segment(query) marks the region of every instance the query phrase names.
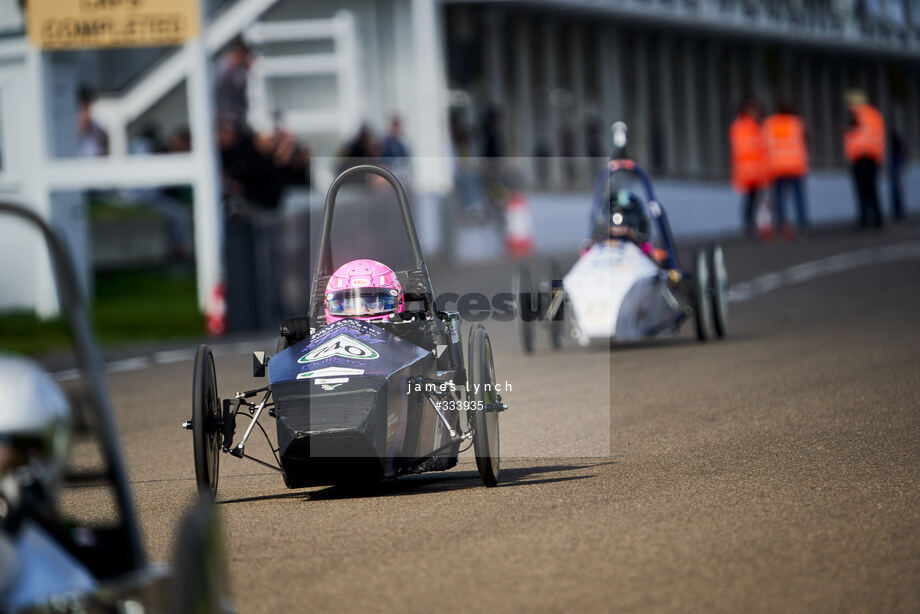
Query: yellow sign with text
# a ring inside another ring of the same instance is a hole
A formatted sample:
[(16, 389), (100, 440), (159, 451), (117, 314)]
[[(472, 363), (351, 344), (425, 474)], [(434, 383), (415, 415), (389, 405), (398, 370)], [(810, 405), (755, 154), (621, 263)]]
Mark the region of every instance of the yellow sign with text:
[(200, 30), (199, 15), (199, 4), (197, 0), (27, 0), (27, 33), (33, 43), (45, 50), (62, 49), (178, 45), (198, 35)]

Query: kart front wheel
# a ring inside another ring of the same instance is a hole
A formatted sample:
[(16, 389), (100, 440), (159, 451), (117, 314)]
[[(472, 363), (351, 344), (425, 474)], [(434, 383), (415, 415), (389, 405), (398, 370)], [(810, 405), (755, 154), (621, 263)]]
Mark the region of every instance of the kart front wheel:
[(723, 250), (720, 245), (713, 245), (709, 251), (709, 268), (711, 275), (710, 286), (714, 330), (718, 338), (724, 338), (727, 331), (728, 312), (727, 293), (728, 282)]
[(213, 354), (207, 345), (202, 344), (198, 348), (194, 364), (193, 387), (192, 429), (193, 437), (193, 450), (196, 479), (199, 493), (213, 498), (216, 494), (218, 480), (219, 458), (221, 447), (221, 405), (218, 394)]
[[(523, 352), (529, 354), (534, 351), (534, 327), (539, 316), (539, 306), (534, 299), (534, 289), (528, 266), (523, 263), (512, 279), (512, 293), (514, 297), (515, 312), (519, 321), (521, 345)], [(533, 313), (535, 306), (537, 313)]]
[(471, 327), (469, 346), (469, 364), (470, 390), (468, 394), (470, 421), (473, 434), (473, 442), (477, 467), (485, 487), (495, 487), (498, 482), (500, 458), (499, 409), (500, 399), (496, 393), (493, 361), (491, 344), (485, 328), (479, 323)]
[(693, 303), (696, 334), (699, 341), (705, 341), (712, 335), (713, 325), (712, 297), (711, 292), (711, 277), (708, 258), (705, 251), (700, 249), (695, 252), (694, 259), (693, 290)]

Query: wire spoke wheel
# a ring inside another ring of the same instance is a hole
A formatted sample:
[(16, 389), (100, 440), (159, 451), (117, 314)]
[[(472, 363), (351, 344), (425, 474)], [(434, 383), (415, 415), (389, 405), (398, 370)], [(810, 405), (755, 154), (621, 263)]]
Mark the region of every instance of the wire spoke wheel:
[(709, 267), (711, 275), (711, 292), (713, 323), (716, 335), (720, 338), (724, 338), (727, 331), (728, 313), (727, 290), (728, 282), (723, 250), (720, 245), (715, 245), (710, 248), (709, 257)]
[(485, 328), (479, 323), (471, 327), (469, 351), (469, 374), (471, 382), (469, 397), (470, 405), (469, 411), (472, 415), (471, 425), (473, 430), (473, 441), (477, 467), (484, 484), (490, 488), (498, 484), (500, 453), (499, 412), (493, 408), (499, 400), (495, 390), (494, 368), (491, 344)]
[(534, 327), (536, 322), (532, 315), (535, 307), (533, 282), (527, 264), (522, 264), (512, 279), (512, 293), (514, 297), (515, 311), (519, 321), (521, 345), (523, 351), (528, 354), (534, 351)]
[(192, 421), (194, 461), (197, 485), (200, 493), (212, 497), (216, 495), (218, 479), (219, 459), (221, 448), (221, 405), (217, 390), (216, 374), (213, 355), (208, 345), (200, 345), (197, 351), (194, 365), (193, 388), (193, 402)]

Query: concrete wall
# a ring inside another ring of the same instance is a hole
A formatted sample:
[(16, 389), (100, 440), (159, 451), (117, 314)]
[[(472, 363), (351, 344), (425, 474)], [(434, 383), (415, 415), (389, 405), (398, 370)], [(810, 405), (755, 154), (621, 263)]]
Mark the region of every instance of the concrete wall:
[[(675, 180), (655, 181), (657, 196), (666, 209), (674, 234), (678, 237), (699, 237), (738, 234), (741, 230), (741, 197), (726, 184), (705, 183)], [(530, 193), (529, 200), (535, 227), (537, 249), (541, 252), (552, 253), (571, 251), (587, 236), (591, 193)], [(807, 202), (812, 223), (816, 225), (855, 223), (857, 208), (850, 176), (841, 171), (812, 172), (806, 181)], [(920, 163), (915, 163), (906, 169), (903, 179), (903, 196), (909, 214), (920, 215)], [(883, 211), (886, 220), (890, 215), (890, 199), (887, 181), (880, 186)], [(787, 216), (792, 216), (792, 201), (787, 199)]]

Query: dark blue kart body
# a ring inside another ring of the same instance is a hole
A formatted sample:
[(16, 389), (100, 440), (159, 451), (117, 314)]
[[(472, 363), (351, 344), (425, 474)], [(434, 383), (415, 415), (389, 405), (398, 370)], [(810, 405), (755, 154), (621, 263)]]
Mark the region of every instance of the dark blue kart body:
[[(351, 481), (371, 481), (394, 476), (407, 471), (448, 469), (456, 464), (458, 444), (420, 464), (416, 462), (451, 440), (450, 432), (429, 405), (430, 401), (414, 382), (437, 374), (437, 358), (434, 354), (372, 323), (352, 320), (342, 320), (320, 328), (304, 340), (270, 358), (268, 371), (274, 397), (280, 461), (289, 486), (333, 484)], [(459, 425), (459, 416), (452, 416), (453, 427)]]

